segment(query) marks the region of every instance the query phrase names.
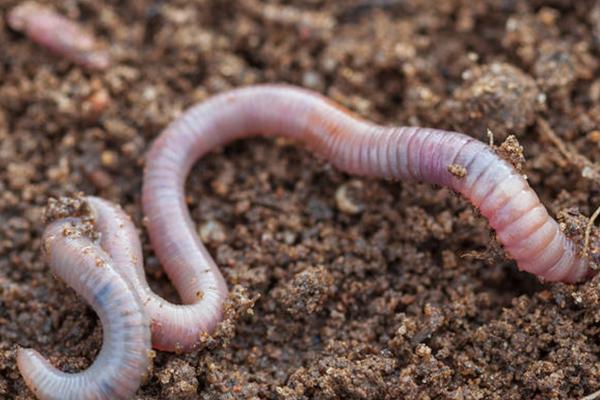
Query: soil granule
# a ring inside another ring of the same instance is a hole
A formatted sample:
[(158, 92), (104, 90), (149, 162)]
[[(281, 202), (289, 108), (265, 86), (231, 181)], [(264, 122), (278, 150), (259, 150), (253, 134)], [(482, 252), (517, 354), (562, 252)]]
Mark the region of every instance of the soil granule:
[[(103, 338), (95, 313), (70, 289), (51, 275), (41, 253), (44, 210), (49, 198), (91, 193), (121, 204), (133, 218), (143, 237), (146, 271), (153, 289), (174, 302), (178, 298), (153, 254), (142, 224), (140, 193), (145, 150), (162, 129), (188, 106), (230, 88), (261, 82), (288, 82), (320, 91), (365, 118), (380, 123), (458, 129), (486, 142), (488, 127), (499, 141), (514, 134), (526, 159), (515, 157), (550, 213), (563, 215), (563, 226), (576, 232), (600, 203), (599, 183), (585, 177), (543, 133), (547, 127), (574, 152), (594, 163), (600, 162), (600, 1), (423, 0), (189, 1), (51, 1), (49, 6), (79, 22), (111, 46), (112, 66), (103, 72), (89, 72), (44, 50), (5, 25), (5, 14), (19, 1), (0, 0), (0, 399), (32, 398), (16, 368), (15, 357), (17, 346), (37, 348), (64, 372), (84, 370), (94, 360)], [(519, 270), (504, 255), (481, 215), (452, 191), (417, 184), (360, 179), (343, 174), (299, 146), (283, 140), (242, 140), (207, 156), (196, 165), (187, 182), (187, 199), (194, 221), (232, 289), (226, 321), (199, 352), (181, 355), (157, 352), (149, 378), (136, 395), (142, 399), (576, 399), (600, 389), (600, 275), (581, 285), (545, 284)]]

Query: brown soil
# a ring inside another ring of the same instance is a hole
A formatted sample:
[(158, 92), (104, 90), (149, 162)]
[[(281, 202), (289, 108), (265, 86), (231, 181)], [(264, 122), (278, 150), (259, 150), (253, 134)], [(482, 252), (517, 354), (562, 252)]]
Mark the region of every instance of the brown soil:
[[(53, 1), (56, 10), (79, 21), (112, 46), (113, 66), (104, 72), (88, 72), (43, 50), (6, 26), (3, 16), (19, 1), (0, 0), (0, 398), (31, 398), (15, 366), (16, 346), (35, 347), (66, 372), (85, 368), (94, 359), (103, 337), (96, 315), (71, 290), (51, 276), (40, 254), (43, 211), (49, 197), (84, 192), (119, 202), (141, 227), (140, 191), (144, 152), (163, 127), (189, 105), (225, 89), (260, 82), (290, 82), (320, 91), (368, 119), (382, 123), (420, 125), (462, 130), (486, 142), (489, 127), (498, 141), (513, 133), (525, 150), (524, 172), (554, 216), (562, 210), (567, 230), (600, 205), (600, 187), (567, 158), (543, 132), (548, 126), (573, 153), (600, 163), (600, 1), (426, 0), (309, 0), (298, 2), (269, 1), (266, 9), (257, 0), (137, 1)], [(434, 399), (575, 399), (600, 389), (600, 276), (578, 286), (541, 283), (506, 259), (479, 213), (452, 192), (424, 185), (357, 179), (338, 172), (303, 149), (288, 142), (256, 139), (238, 142), (201, 160), (189, 178), (187, 191), (192, 216), (232, 288), (239, 284), (231, 303), (232, 317), (202, 351), (185, 355), (157, 353), (152, 374), (137, 394), (139, 399)], [(144, 235), (147, 273), (155, 290), (170, 299), (176, 298)]]

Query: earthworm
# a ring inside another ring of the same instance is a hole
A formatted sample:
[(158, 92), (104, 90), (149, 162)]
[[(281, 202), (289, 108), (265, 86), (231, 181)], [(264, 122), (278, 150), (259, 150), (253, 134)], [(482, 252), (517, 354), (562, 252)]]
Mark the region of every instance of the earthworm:
[(24, 2), (11, 10), (8, 14), (6, 19), (8, 24), (13, 30), (22, 32), (34, 42), (56, 54), (62, 56), (83, 67), (100, 70), (108, 67), (110, 63), (109, 53), (98, 44), (95, 38), (78, 24), (46, 7), (33, 2)]
[[(464, 134), (422, 127), (383, 127), (360, 119), (321, 95), (299, 88), (277, 85), (259, 85), (229, 91), (215, 96), (189, 109), (167, 127), (153, 144), (147, 156), (143, 185), (142, 201), (147, 229), (156, 254), (179, 293), (184, 303), (194, 303), (198, 292), (204, 293), (204, 298), (194, 305), (209, 308), (207, 320), (202, 323), (202, 327), (214, 327), (219, 319), (226, 288), (221, 274), (198, 237), (188, 210), (184, 194), (185, 180), (193, 164), (206, 153), (233, 140), (256, 135), (283, 136), (302, 142), (341, 170), (351, 174), (430, 183), (450, 188), (466, 197), (487, 219), (509, 256), (515, 260), (518, 267), (548, 281), (577, 282), (589, 273), (589, 259), (579, 256), (575, 243), (564, 234), (520, 173), (487, 145)], [(187, 346), (197, 339), (192, 336), (184, 335), (176, 340)], [(180, 313), (179, 321), (192, 320), (191, 314)], [(465, 173), (452, 174), (452, 165)]]
[[(88, 196), (87, 201), (95, 215), (96, 227), (100, 235), (100, 245), (112, 258), (116, 267), (137, 293), (151, 321), (152, 343), (156, 349), (171, 351), (191, 351), (198, 345), (200, 336), (203, 332), (212, 331), (220, 318), (220, 305), (226, 291), (225, 284), (209, 255), (201, 261), (214, 267), (211, 275), (215, 280), (208, 280), (186, 290), (196, 290), (190, 294), (194, 304), (184, 305), (170, 303), (153, 293), (146, 280), (143, 265), (143, 256), (137, 231), (130, 217), (117, 205), (96, 197)], [(204, 276), (203, 271), (196, 271), (194, 276), (187, 277), (190, 286), (195, 284), (194, 280)], [(210, 290), (211, 284), (218, 290)], [(190, 296), (181, 296), (189, 301)]]
[(149, 322), (141, 303), (126, 281), (114, 268), (113, 261), (100, 247), (89, 239), (77, 233), (75, 227), (79, 220), (74, 218), (68, 218), (54, 222), (47, 227), (43, 236), (43, 247), (52, 271), (87, 301), (99, 315), (103, 331), (103, 345), (96, 359), (88, 369), (79, 373), (65, 373), (56, 369), (36, 351), (32, 349), (19, 349), (17, 355), (18, 367), (27, 385), (38, 398), (44, 400), (129, 399), (136, 392), (147, 372), (151, 359), (151, 350)]

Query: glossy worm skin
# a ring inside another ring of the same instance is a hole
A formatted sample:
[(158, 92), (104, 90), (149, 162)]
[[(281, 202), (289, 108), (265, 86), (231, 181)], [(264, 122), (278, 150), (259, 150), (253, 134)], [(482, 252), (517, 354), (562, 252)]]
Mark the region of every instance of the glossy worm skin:
[[(151, 321), (152, 339), (153, 347), (162, 350), (182, 352), (193, 350), (199, 343), (200, 334), (213, 330), (216, 324), (220, 319), (220, 305), (226, 292), (225, 285), (221, 278), (217, 283), (220, 291), (208, 290), (204, 291), (202, 287), (198, 287), (197, 292), (192, 293), (194, 304), (188, 305), (181, 305), (170, 303), (153, 293), (146, 280), (143, 264), (143, 256), (139, 236), (131, 219), (119, 206), (102, 199), (90, 196), (87, 200), (95, 214), (96, 227), (100, 235), (102, 248), (109, 253), (122, 276), (128, 281), (139, 297)], [(188, 280), (194, 280), (192, 275)], [(208, 264), (213, 261), (207, 259)]]
[(8, 14), (6, 19), (9, 26), (16, 31), (22, 32), (34, 42), (56, 54), (65, 57), (73, 62), (89, 69), (106, 69), (110, 63), (109, 53), (100, 47), (93, 36), (76, 23), (46, 7), (33, 2), (24, 2), (12, 9)]
[[(551, 217), (523, 176), (485, 144), (461, 133), (415, 127), (383, 127), (359, 119), (321, 95), (295, 87), (275, 85), (260, 85), (230, 91), (213, 97), (187, 111), (168, 126), (152, 146), (147, 157), (142, 198), (147, 228), (156, 253), (185, 303), (194, 303), (198, 292), (204, 293), (204, 297), (192, 305), (207, 316), (197, 327), (212, 329), (219, 319), (226, 289), (222, 276), (207, 251), (198, 238), (184, 198), (184, 183), (193, 164), (206, 153), (233, 140), (256, 135), (283, 136), (301, 142), (347, 173), (365, 176), (425, 182), (451, 188), (465, 197), (486, 217), (509, 255), (515, 260), (520, 268), (549, 281), (577, 282), (589, 273), (588, 261), (578, 256), (575, 244), (562, 233), (557, 222)], [(165, 332), (186, 348), (193, 346), (197, 331), (165, 326)], [(180, 327), (193, 326), (194, 318), (192, 313), (180, 313), (175, 319)], [(464, 177), (454, 176), (447, 168), (454, 164), (464, 167), (468, 173)]]
[(36, 351), (32, 349), (19, 349), (17, 356), (18, 367), (27, 385), (38, 398), (44, 400), (90, 400), (129, 399), (134, 395), (148, 371), (151, 360), (151, 344), (149, 321), (139, 300), (125, 279), (114, 269), (112, 260), (100, 247), (87, 238), (75, 234), (73, 227), (78, 223), (78, 219), (63, 219), (53, 223), (46, 228), (43, 238), (43, 246), (52, 271), (87, 301), (99, 315), (103, 330), (103, 345), (96, 359), (88, 369), (79, 373), (65, 373), (56, 369)]

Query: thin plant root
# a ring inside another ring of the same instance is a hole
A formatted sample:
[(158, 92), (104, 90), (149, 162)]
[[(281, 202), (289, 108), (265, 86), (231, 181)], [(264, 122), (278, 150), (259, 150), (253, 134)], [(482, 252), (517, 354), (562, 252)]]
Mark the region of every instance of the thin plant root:
[(547, 121), (542, 118), (538, 118), (537, 123), (540, 129), (540, 133), (550, 140), (556, 147), (565, 159), (568, 162), (580, 170), (582, 177), (589, 179), (600, 185), (600, 166), (594, 163), (586, 157), (580, 154), (576, 151), (570, 148), (554, 131), (550, 126)]
[(592, 228), (594, 225), (595, 220), (597, 219), (600, 214), (600, 205), (595, 211), (590, 218), (585, 231), (584, 244), (582, 252), (583, 257), (588, 255), (589, 247), (589, 241), (591, 233)]
[[(589, 179), (599, 184), (600, 184), (600, 169), (598, 165), (569, 147), (554, 131), (545, 119), (539, 118), (537, 121), (540, 128), (540, 132), (548, 138), (552, 142), (567, 161), (577, 168), (581, 170), (582, 177)], [(600, 205), (592, 215), (589, 220), (585, 230), (584, 243), (581, 253), (584, 257), (588, 255), (589, 249), (589, 244), (591, 232), (595, 221), (600, 214)]]

